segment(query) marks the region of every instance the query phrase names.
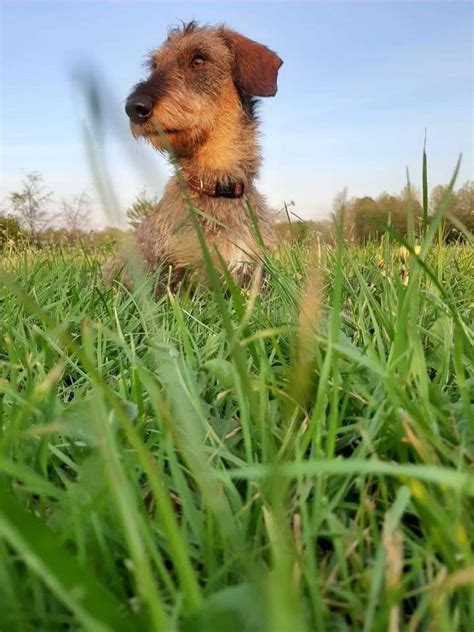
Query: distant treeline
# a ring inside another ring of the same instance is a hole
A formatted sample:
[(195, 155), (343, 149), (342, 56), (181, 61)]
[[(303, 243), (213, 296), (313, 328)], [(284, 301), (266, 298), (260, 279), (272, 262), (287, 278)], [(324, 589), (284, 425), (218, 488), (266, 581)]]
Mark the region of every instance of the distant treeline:
[(0, 216), (0, 252), (12, 248), (17, 250), (23, 246), (42, 248), (50, 247), (54, 248), (69, 247), (83, 247), (88, 250), (99, 249), (113, 246), (122, 242), (128, 232), (115, 227), (107, 227), (100, 229), (77, 229), (71, 230), (65, 227), (48, 227), (40, 230), (34, 235), (29, 231), (23, 228), (16, 218), (9, 216)]
[(100, 229), (93, 228), (92, 218), (92, 200), (85, 191), (67, 199), (56, 199), (45, 184), (42, 175), (36, 171), (26, 175), (17, 191), (13, 191), (3, 203), (0, 209), (0, 250), (25, 246), (41, 247), (59, 247), (82, 246), (89, 249), (110, 246), (124, 239), (127, 232), (113, 227), (107, 227)]
[[(384, 192), (375, 199), (369, 196), (353, 198), (347, 201), (338, 196), (335, 205), (333, 218), (315, 221), (288, 221), (280, 224), (278, 228), (280, 234), (284, 239), (310, 241), (316, 239), (328, 243), (335, 243), (335, 228), (334, 217), (343, 221), (345, 240), (354, 243), (364, 243), (370, 240), (378, 240), (386, 231), (385, 226), (389, 225), (399, 234), (406, 238), (408, 230), (409, 207), (413, 219), (415, 234), (420, 232), (423, 220), (423, 210), (419, 194), (415, 191), (409, 192), (405, 188), (400, 195), (392, 195)], [(467, 181), (447, 199), (442, 227), (443, 240), (447, 242), (465, 240), (467, 233), (474, 234), (474, 181)], [(439, 185), (432, 190), (429, 202), (429, 216), (433, 215), (442, 202), (447, 187)]]
[[(44, 184), (42, 176), (34, 171), (25, 177), (19, 190), (11, 193), (0, 209), (0, 250), (25, 245), (40, 247), (64, 247), (80, 245), (89, 248), (108, 246), (123, 240), (127, 231), (109, 227), (100, 230), (91, 228), (91, 200), (85, 192), (71, 198), (54, 203), (53, 195)], [(364, 243), (369, 240), (378, 240), (385, 232), (385, 226), (389, 225), (402, 236), (407, 236), (409, 216), (413, 217), (414, 231), (419, 234), (423, 220), (423, 211), (419, 193), (405, 189), (398, 196), (384, 193), (375, 198), (367, 196), (345, 200), (344, 196), (338, 195), (335, 200), (333, 218), (316, 221), (291, 221), (289, 212), (277, 226), (278, 234), (286, 241), (318, 241), (328, 243), (335, 243), (335, 219), (342, 221), (345, 241), (356, 243)], [(445, 215), (442, 226), (443, 239), (447, 242), (465, 240), (467, 234), (474, 233), (474, 181), (468, 181), (442, 202), (447, 188), (437, 185), (431, 192), (428, 212), (432, 215), (441, 204), (445, 205)], [(157, 198), (142, 190), (127, 211), (128, 223), (132, 229), (157, 202)]]

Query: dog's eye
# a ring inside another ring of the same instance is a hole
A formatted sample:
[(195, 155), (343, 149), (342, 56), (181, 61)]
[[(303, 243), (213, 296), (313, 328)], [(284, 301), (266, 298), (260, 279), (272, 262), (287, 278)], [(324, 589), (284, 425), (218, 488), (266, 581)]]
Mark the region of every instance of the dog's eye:
[(196, 55), (192, 60), (191, 64), (193, 68), (197, 68), (202, 66), (205, 62), (205, 59), (200, 55)]

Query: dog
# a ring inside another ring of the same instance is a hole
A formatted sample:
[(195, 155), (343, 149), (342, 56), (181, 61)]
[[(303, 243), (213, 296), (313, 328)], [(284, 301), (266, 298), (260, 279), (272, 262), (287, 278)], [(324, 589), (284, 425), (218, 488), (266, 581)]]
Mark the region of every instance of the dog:
[(266, 47), (224, 26), (200, 26), (192, 22), (170, 31), (164, 45), (151, 53), (148, 61), (149, 77), (135, 86), (127, 99), (125, 108), (133, 136), (145, 140), (172, 159), (177, 169), (176, 175), (169, 180), (161, 200), (143, 219), (135, 230), (134, 242), (141, 259), (151, 272), (168, 267), (167, 281), (179, 282), (188, 271), (203, 278), (203, 255), (196, 228), (190, 216), (190, 206), (196, 209), (195, 217), (201, 227), (210, 253), (217, 251), (235, 279), (245, 279), (250, 275), (257, 259), (261, 241), (268, 250), (275, 246), (274, 219), (263, 198), (254, 185), (261, 161), (258, 143), (256, 107), (258, 97), (274, 96), (277, 91), (277, 74), (283, 62), (277, 54)]

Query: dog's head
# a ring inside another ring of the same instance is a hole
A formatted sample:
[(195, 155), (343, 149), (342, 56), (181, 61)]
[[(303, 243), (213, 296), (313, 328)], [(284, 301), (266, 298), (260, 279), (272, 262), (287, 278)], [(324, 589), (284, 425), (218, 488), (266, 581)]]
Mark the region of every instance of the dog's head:
[(126, 102), (126, 113), (130, 119), (132, 132), (135, 136), (147, 138), (158, 150), (163, 150), (168, 143), (177, 155), (188, 153), (195, 144), (201, 142), (216, 125), (218, 117), (223, 115), (231, 109), (239, 108), (247, 116), (252, 116), (252, 102), (255, 97), (274, 96), (277, 90), (277, 72), (283, 62), (277, 55), (266, 47), (222, 26), (216, 27), (199, 27), (193, 22), (178, 29), (172, 30), (164, 44), (149, 56), (149, 77), (134, 87)]

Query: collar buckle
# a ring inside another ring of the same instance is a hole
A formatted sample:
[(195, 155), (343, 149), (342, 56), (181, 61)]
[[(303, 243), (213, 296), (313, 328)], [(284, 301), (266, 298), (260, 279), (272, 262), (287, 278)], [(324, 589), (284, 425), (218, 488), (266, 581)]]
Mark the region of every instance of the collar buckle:
[(216, 197), (234, 198), (241, 197), (243, 193), (243, 183), (239, 182), (232, 182), (227, 184), (223, 184), (217, 181), (215, 188), (215, 193)]

